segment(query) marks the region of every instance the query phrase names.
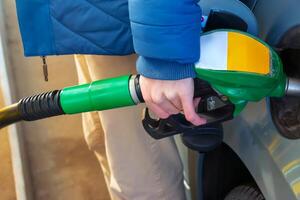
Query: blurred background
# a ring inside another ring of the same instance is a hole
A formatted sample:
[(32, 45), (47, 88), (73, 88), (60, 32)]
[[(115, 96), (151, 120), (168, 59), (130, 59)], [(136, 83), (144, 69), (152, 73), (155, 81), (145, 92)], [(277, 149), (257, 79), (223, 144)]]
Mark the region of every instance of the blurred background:
[[(7, 129), (0, 131), (0, 200), (28, 199), (49, 200), (71, 199), (74, 200), (98, 200), (109, 199), (101, 169), (93, 153), (88, 149), (83, 136), (81, 124), (81, 115), (71, 116), (57, 117), (36, 122), (26, 123), (20, 123)], [(63, 88), (77, 83), (77, 76), (73, 56), (49, 57), (47, 59), (49, 75), (49, 82), (44, 81), (41, 58), (24, 58), (23, 51), (17, 21), (15, 1), (9, 0), (2, 0), (0, 3), (0, 74), (0, 107), (15, 101), (23, 97), (46, 91)]]

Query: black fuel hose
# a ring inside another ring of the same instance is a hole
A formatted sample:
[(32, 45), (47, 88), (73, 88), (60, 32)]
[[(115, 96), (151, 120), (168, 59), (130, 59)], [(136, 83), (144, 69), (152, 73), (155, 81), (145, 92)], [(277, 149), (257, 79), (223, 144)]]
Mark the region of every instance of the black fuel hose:
[(21, 99), (18, 103), (0, 109), (0, 129), (11, 124), (24, 120), (25, 121), (32, 121), (65, 114), (62, 109), (59, 101), (60, 95), (61, 90), (56, 90), (49, 92), (35, 95)]

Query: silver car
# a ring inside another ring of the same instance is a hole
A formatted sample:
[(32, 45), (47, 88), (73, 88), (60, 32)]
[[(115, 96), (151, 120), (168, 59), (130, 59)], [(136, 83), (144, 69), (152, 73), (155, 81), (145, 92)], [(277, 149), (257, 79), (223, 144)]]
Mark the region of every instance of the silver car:
[[(223, 124), (223, 142), (218, 148), (205, 154), (187, 149), (181, 142), (181, 138), (177, 137), (176, 141), (183, 160), (185, 171), (185, 184), (189, 199), (219, 200), (223, 199), (230, 200), (289, 200), (300, 199), (300, 98), (285, 97), (280, 99), (266, 99), (258, 103), (249, 103), (240, 116)], [(202, 6), (204, 15), (215, 15), (213, 22), (219, 22), (210, 28), (226, 28), (228, 22), (230, 28), (237, 28), (257, 35), (264, 40), (276, 50), (282, 58), (284, 69), (288, 76), (300, 78), (300, 0), (202, 0), (198, 3)], [(227, 21), (231, 16), (233, 20)], [(237, 23), (232, 24), (237, 19)]]

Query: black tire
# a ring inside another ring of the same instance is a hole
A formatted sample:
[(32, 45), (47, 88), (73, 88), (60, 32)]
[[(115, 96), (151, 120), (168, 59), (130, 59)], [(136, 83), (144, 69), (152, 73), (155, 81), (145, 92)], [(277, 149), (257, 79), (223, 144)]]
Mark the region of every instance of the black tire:
[(228, 194), (225, 198), (225, 200), (265, 200), (264, 196), (262, 194), (259, 190), (259, 189), (253, 186), (246, 185), (242, 185), (236, 187), (228, 193)]

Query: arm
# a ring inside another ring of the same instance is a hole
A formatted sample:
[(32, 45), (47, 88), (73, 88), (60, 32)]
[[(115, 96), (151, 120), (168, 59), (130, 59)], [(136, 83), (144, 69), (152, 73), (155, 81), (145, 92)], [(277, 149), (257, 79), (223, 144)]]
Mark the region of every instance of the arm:
[(131, 24), (134, 46), (136, 53), (140, 55), (137, 64), (137, 69), (140, 74), (150, 78), (165, 80), (176, 80), (191, 77), (195, 77), (194, 64), (199, 59), (200, 53), (201, 13), (201, 9), (200, 8), (195, 0), (129, 0), (129, 13)]
[(193, 79), (196, 75), (194, 68), (194, 63), (199, 60), (200, 54), (201, 10), (196, 1), (192, 0), (129, 0), (129, 12), (133, 37), (133, 41), (135, 50), (140, 56), (137, 62), (137, 71), (142, 75), (141, 80), (141, 87), (146, 104), (153, 111), (161, 118), (165, 118), (172, 114), (176, 114), (183, 109), (187, 120), (196, 125), (205, 124), (205, 120), (200, 118), (196, 113), (194, 108), (194, 104), (197, 100), (193, 102)]

